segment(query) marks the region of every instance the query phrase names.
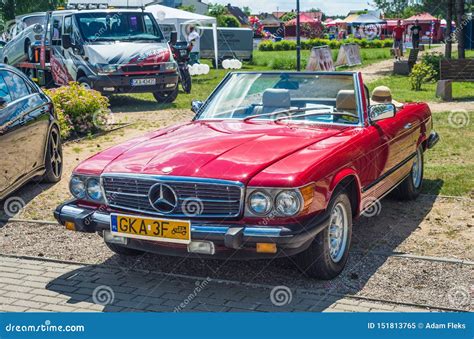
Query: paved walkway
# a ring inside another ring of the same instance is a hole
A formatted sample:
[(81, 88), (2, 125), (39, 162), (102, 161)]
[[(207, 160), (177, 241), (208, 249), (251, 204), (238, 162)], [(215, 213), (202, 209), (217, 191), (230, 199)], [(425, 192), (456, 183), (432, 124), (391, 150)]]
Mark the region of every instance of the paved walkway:
[(125, 311), (188, 312), (251, 312), (282, 311), (291, 312), (295, 311), (334, 312), (385, 312), (390, 311), (413, 312), (424, 312), (428, 309), (389, 303), (382, 303), (326, 294), (322, 291), (315, 293), (293, 290), (283, 286), (278, 287), (254, 286), (197, 278), (135, 270), (128, 270), (102, 265), (92, 265), (88, 266), (35, 259), (0, 256), (0, 311), (15, 312), (120, 312)]

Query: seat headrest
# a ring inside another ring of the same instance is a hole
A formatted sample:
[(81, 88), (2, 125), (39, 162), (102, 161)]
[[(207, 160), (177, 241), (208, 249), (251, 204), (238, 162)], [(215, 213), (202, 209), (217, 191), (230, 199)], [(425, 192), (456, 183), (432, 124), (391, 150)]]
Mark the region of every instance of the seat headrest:
[(268, 89), (264, 91), (262, 98), (262, 102), (264, 107), (281, 107), (286, 108), (291, 106), (291, 99), (289, 90), (285, 89)]
[(356, 111), (357, 109), (356, 99), (355, 92), (354, 90), (340, 90), (337, 95), (336, 100), (336, 109), (339, 110), (352, 111)]

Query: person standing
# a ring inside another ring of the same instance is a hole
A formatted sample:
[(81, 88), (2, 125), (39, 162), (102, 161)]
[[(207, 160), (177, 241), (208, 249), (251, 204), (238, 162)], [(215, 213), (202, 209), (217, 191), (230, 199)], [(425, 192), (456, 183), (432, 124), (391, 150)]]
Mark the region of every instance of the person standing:
[(195, 27), (191, 27), (190, 29), (190, 33), (188, 36), (188, 43), (192, 44), (192, 49), (190, 55), (190, 65), (192, 65), (198, 63), (199, 65), (200, 53), (200, 36), (198, 32), (196, 31)]
[(419, 48), (420, 40), (420, 34), (422, 30), (421, 26), (419, 25), (419, 21), (417, 20), (415, 20), (415, 24), (411, 27), (410, 32), (411, 30), (411, 34), (413, 46), (414, 49), (418, 49)]
[(403, 57), (403, 41), (405, 30), (405, 29), (401, 24), (401, 20), (397, 20), (397, 25), (394, 29), (393, 32), (394, 42), (395, 56), (398, 61), (401, 57)]

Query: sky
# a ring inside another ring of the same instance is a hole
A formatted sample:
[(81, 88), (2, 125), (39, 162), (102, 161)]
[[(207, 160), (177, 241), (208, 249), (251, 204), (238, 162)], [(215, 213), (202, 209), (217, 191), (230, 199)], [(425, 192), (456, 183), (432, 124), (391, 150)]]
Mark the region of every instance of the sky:
[[(300, 5), (302, 10), (313, 8), (321, 8), (326, 15), (346, 15), (351, 10), (373, 9), (368, 3), (368, 0), (327, 0), (323, 1), (305, 0), (300, 0)], [(296, 0), (206, 0), (203, 2), (212, 3), (219, 3), (225, 5), (229, 3), (233, 5), (241, 7), (246, 6), (251, 7), (252, 13), (269, 12), (276, 12), (277, 8), (281, 11), (289, 11), (296, 7)]]

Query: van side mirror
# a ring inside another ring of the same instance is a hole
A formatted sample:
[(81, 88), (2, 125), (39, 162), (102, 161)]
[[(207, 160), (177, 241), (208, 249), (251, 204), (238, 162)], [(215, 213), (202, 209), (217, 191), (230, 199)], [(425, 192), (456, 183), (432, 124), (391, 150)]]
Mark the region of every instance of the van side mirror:
[(0, 97), (0, 110), (5, 108), (7, 105), (7, 100), (6, 102), (5, 98)]
[(43, 31), (43, 27), (42, 25), (37, 23), (38, 24), (35, 24), (33, 28), (33, 32), (38, 35), (39, 33), (40, 35)]
[(62, 45), (64, 49), (68, 49), (72, 47), (74, 47), (71, 40), (71, 36), (68, 34), (64, 34), (62, 37)]
[(170, 39), (169, 43), (172, 45), (175, 45), (178, 39), (178, 33), (176, 31), (172, 31), (170, 34)]
[(191, 109), (195, 114), (199, 113), (199, 112), (203, 106), (204, 103), (201, 101), (197, 100), (193, 100)]
[(374, 122), (394, 117), (395, 115), (396, 109), (394, 105), (390, 103), (386, 103), (388, 104), (381, 104), (371, 105), (369, 108), (369, 118), (371, 122)]

